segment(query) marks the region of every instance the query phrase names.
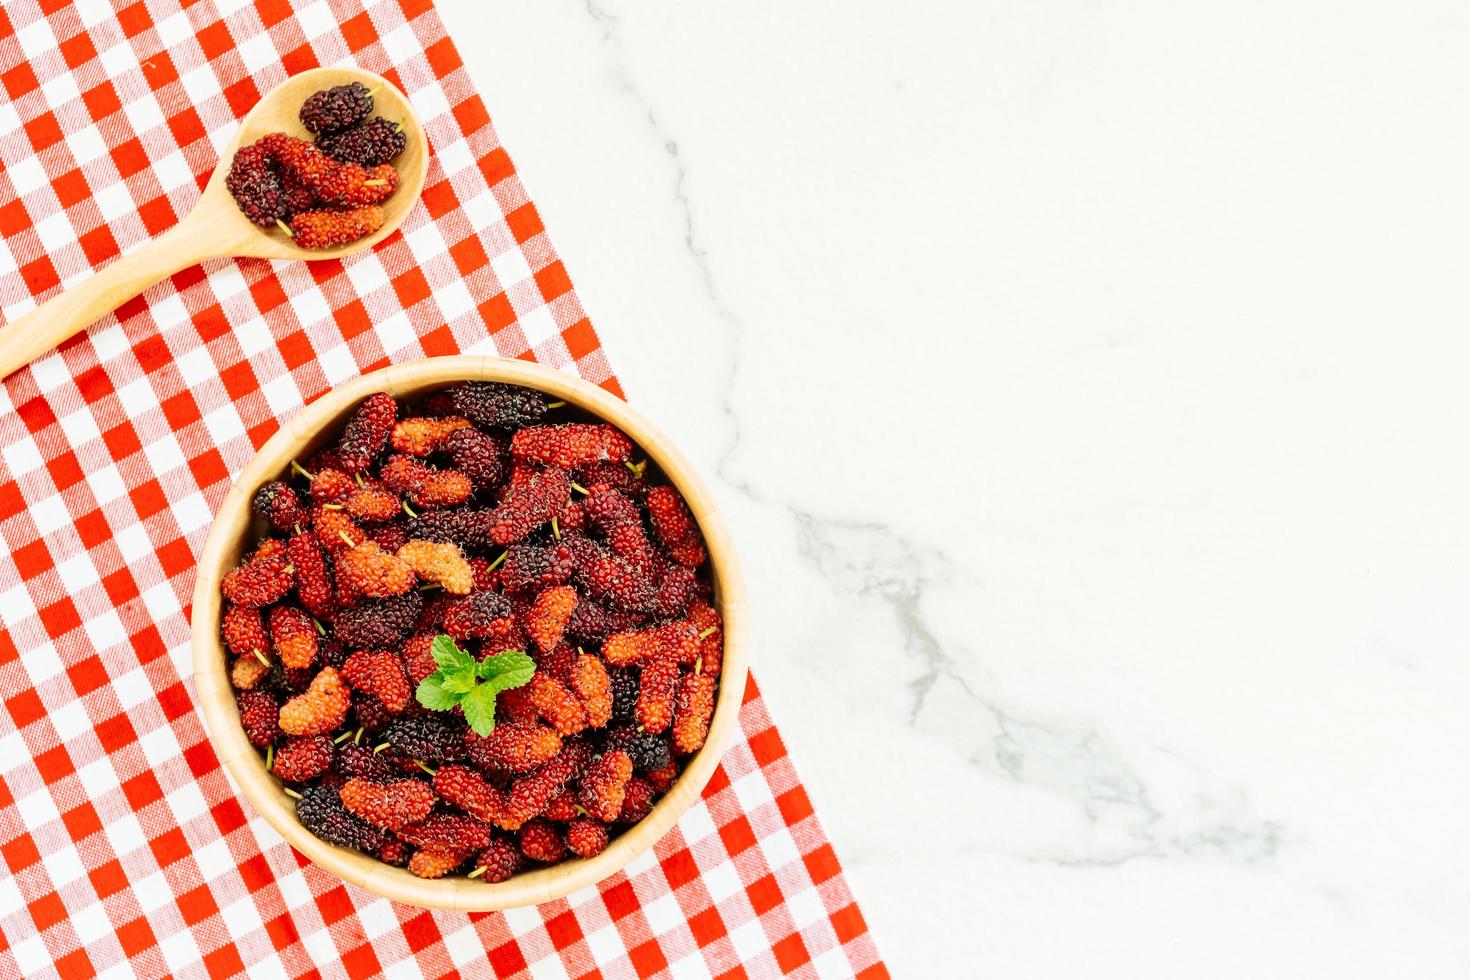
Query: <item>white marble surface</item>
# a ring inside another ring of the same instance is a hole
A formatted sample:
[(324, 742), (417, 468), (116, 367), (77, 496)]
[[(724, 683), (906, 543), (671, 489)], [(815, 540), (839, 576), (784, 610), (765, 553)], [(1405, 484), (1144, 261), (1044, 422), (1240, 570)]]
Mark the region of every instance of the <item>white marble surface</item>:
[(443, 0), (441, 8), (633, 401), (667, 428), (713, 480), (734, 524), (754, 589), (757, 674), (894, 973), (914, 977), (1452, 977), (1470, 973), (1470, 602), (1470, 471), (1466, 450), (1470, 232), (1470, 11), (1458, 3), (1053, 3), (550, 0)]

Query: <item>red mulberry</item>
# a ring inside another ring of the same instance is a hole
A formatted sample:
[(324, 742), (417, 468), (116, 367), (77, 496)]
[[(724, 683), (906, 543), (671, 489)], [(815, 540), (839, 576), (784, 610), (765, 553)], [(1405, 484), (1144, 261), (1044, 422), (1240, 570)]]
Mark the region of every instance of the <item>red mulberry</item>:
[(320, 505), (312, 509), (312, 519), (313, 529), (322, 548), (327, 554), (335, 557), (367, 540), (367, 536), (351, 517), (342, 510), (334, 509), (329, 505)]
[(335, 468), (324, 468), (318, 470), (311, 484), (310, 495), (313, 502), (322, 504), (343, 503), (359, 488), (351, 476), (343, 470)]
[(672, 619), (684, 616), (696, 592), (697, 580), (693, 571), (685, 566), (674, 563), (667, 563), (659, 582), (653, 604), (652, 613), (655, 617), (663, 619)]
[(626, 785), (633, 774), (633, 763), (625, 752), (615, 749), (605, 752), (588, 766), (580, 779), (579, 799), (590, 816), (605, 823), (616, 820), (623, 807)]
[(269, 615), (270, 632), (275, 650), (284, 666), (295, 668), (307, 668), (315, 662), (318, 649), (317, 633), (308, 615), (300, 608), (293, 606), (276, 606)]
[(504, 791), (492, 785), (479, 773), (465, 766), (445, 765), (439, 768), (433, 778), (433, 789), (442, 799), (481, 820), (489, 822), (497, 822), (504, 818), (507, 799)]
[(579, 742), (565, 742), (560, 753), (537, 770), (516, 780), (511, 787), (505, 814), (497, 823), (502, 829), (515, 830), (542, 812), (548, 803), (579, 775), (591, 757), (591, 749)]
[(616, 609), (634, 612), (647, 612), (655, 595), (650, 581), (623, 559), (608, 553), (590, 540), (579, 539), (571, 543), (578, 565), (576, 576), (577, 583), (590, 597)]
[(350, 694), (336, 668), (326, 667), (319, 672), (306, 691), (290, 700), (280, 708), (279, 724), (282, 731), (294, 735), (309, 735), (324, 734), (335, 730), (344, 723), (350, 703)]
[(572, 735), (585, 729), (587, 725), (587, 714), (582, 702), (563, 685), (546, 674), (538, 670), (525, 687), (529, 698), (542, 718), (549, 722), (563, 737)]
[(257, 689), (243, 691), (237, 695), (236, 701), (241, 717), (242, 725), (249, 741), (254, 745), (263, 748), (271, 744), (279, 734), (278, 719), (278, 703), (274, 696), (262, 690)]
[(305, 524), (308, 519), (307, 513), (296, 491), (284, 481), (277, 480), (266, 483), (255, 494), (252, 499), (252, 509), (273, 528), (280, 531), (288, 531), (298, 524)]
[(413, 568), (407, 563), (394, 555), (386, 553), (373, 541), (365, 541), (336, 558), (335, 577), (339, 583), (345, 582), (352, 590), (369, 598), (381, 599), (400, 595), (413, 589), (417, 581)]
[(385, 164), (368, 169), (354, 163), (342, 163), (331, 159), (312, 143), (280, 133), (264, 135), (257, 144), (278, 164), (282, 171), (293, 176), (309, 187), (323, 203), (333, 207), (359, 208), (365, 205), (378, 205), (393, 193), (397, 186), (398, 174), (391, 165)]
[(722, 621), (718, 612), (704, 600), (694, 600), (690, 605), (687, 615), (687, 620), (696, 631), (699, 645), (698, 664), (696, 672), (712, 677), (718, 677), (721, 671), (723, 655), (723, 636)]
[(333, 770), (346, 778), (358, 777), (379, 781), (392, 779), (393, 771), (381, 755), (366, 746), (348, 741), (337, 747), (336, 758), (332, 766)]
[(631, 453), (632, 444), (628, 437), (610, 425), (602, 424), (570, 423), (556, 426), (542, 426), (520, 430), (513, 436), (511, 448), (513, 456), (544, 465), (569, 468), (592, 464), (604, 460), (619, 462), (626, 460)]
[(347, 780), (340, 792), (342, 802), (348, 811), (382, 829), (397, 831), (428, 816), (434, 804), (435, 795), (426, 783), (412, 779), (381, 783), (359, 778)]
[(569, 685), (575, 694), (582, 700), (590, 727), (601, 728), (608, 724), (612, 716), (613, 704), (611, 679), (601, 660), (594, 656), (583, 654), (575, 659), (568, 676)]
[(386, 393), (378, 393), (368, 397), (357, 408), (346, 425), (339, 447), (343, 468), (349, 473), (361, 472), (369, 467), (388, 442), (397, 414), (397, 404), (394, 398)]
[(672, 719), (676, 689), (679, 679), (679, 663), (668, 653), (661, 653), (645, 664), (640, 672), (640, 694), (635, 710), (635, 718), (646, 731), (656, 733), (662, 732), (668, 728)]
[(409, 417), (401, 420), (394, 425), (390, 441), (392, 448), (397, 452), (419, 457), (427, 456), (445, 447), (446, 440), (452, 433), (469, 427), (471, 423), (462, 417)]
[(571, 586), (561, 586), (541, 591), (521, 622), (527, 634), (544, 653), (552, 650), (561, 642), (564, 632), (577, 603), (577, 593)]
[(221, 623), (222, 636), (229, 651), (237, 656), (254, 658), (255, 653), (265, 654), (270, 647), (259, 609), (249, 606), (230, 605), (223, 616)]
[(469, 478), (459, 471), (435, 469), (410, 456), (399, 454), (391, 457), (381, 470), (382, 479), (390, 488), (406, 497), (416, 507), (427, 509), (440, 509), (464, 503), (473, 491)]
[(446, 612), (443, 626), (446, 633), (457, 640), (489, 637), (505, 633), (514, 627), (510, 602), (501, 593), (487, 592), (477, 592), (460, 601)]
[(409, 859), (407, 868), (415, 876), (426, 879), (439, 879), (453, 871), (463, 862), (468, 855), (461, 853), (444, 855), (425, 850), (421, 850), (414, 853)]
[(594, 485), (582, 505), (590, 522), (606, 539), (614, 554), (628, 562), (630, 566), (646, 576), (651, 574), (655, 566), (655, 556), (645, 533), (638, 508), (629, 498), (613, 490), (605, 484)]
[(634, 824), (646, 818), (651, 811), (657, 792), (651, 783), (640, 777), (635, 776), (628, 781), (625, 790), (623, 806), (615, 822), (622, 824)]
[(520, 868), (521, 860), (518, 848), (504, 837), (496, 837), (490, 845), (477, 856), (475, 863), (477, 868), (486, 868), (481, 877), (488, 883), (499, 883), (510, 879)]
[(676, 621), (658, 626), (617, 633), (609, 637), (602, 646), (602, 656), (612, 666), (628, 666), (644, 662), (662, 653), (669, 655), (675, 662), (692, 662), (697, 652), (697, 635), (690, 624), (685, 621)]
[(335, 746), (327, 735), (290, 738), (275, 752), (272, 771), (285, 782), (306, 782), (328, 771), (333, 761)]
[(465, 746), (470, 760), (478, 767), (487, 771), (507, 771), (519, 774), (532, 771), (557, 755), (562, 746), (562, 739), (556, 730), (538, 724), (526, 725), (507, 721), (496, 725), (488, 735), (482, 736), (472, 731), (465, 734)]
[(564, 843), (554, 827), (545, 820), (535, 819), (521, 827), (519, 833), (519, 842), (522, 854), (538, 862), (549, 864), (558, 862), (566, 855), (566, 849)]
[(409, 677), (415, 686), (439, 669), (432, 655), (433, 634), (424, 633), (412, 636), (404, 642), (402, 649), (404, 662)]
[(580, 815), (581, 809), (575, 794), (570, 791), (563, 791), (548, 802), (542, 814), (548, 820), (565, 823), (575, 819)]
[(397, 557), (408, 565), (422, 581), (437, 583), (448, 593), (456, 595), (469, 595), (474, 585), (474, 573), (456, 544), (411, 540), (398, 549)]
[(365, 523), (380, 523), (393, 520), (404, 515), (399, 498), (376, 480), (367, 480), (353, 491), (344, 504), (347, 513), (356, 520)]
[(647, 503), (650, 520), (655, 532), (675, 561), (690, 568), (696, 567), (706, 560), (707, 555), (702, 536), (687, 507), (677, 491), (668, 486), (659, 486), (648, 490)]
[(298, 596), (308, 612), (321, 619), (329, 619), (336, 610), (336, 590), (319, 541), (314, 531), (307, 530), (291, 537), (287, 543), (287, 554), (294, 571)]
[(284, 542), (274, 539), (264, 540), (249, 560), (226, 575), (222, 583), (222, 591), (227, 598), (239, 605), (257, 607), (268, 605), (282, 598), (295, 585)]
[(413, 693), (398, 654), (391, 651), (359, 651), (348, 657), (341, 670), (343, 678), (353, 689), (375, 696), (390, 713), (396, 714), (402, 712)]
[(320, 210), (304, 211), (293, 215), (290, 221), (293, 242), (301, 248), (314, 249), (332, 248), (352, 242), (378, 231), (387, 219), (381, 207), (374, 205), (366, 205), (346, 210)]
[(509, 488), (504, 498), (494, 511), (490, 537), (495, 544), (508, 545), (524, 538), (536, 528), (550, 521), (570, 499), (570, 481), (565, 469), (547, 469), (532, 474), (522, 485)]
[(605, 825), (589, 818), (577, 818), (569, 824), (566, 831), (566, 843), (569, 850), (578, 857), (588, 859), (600, 854), (606, 848), (609, 838), (607, 829)]
[(686, 674), (679, 680), (672, 734), (672, 741), (676, 752), (686, 755), (697, 751), (704, 745), (715, 705), (716, 682), (714, 678), (701, 674)]
[(237, 658), (231, 666), (231, 683), (238, 690), (250, 690), (260, 685), (271, 672), (270, 665), (252, 654)]
[(491, 831), (489, 825), (471, 816), (441, 813), (430, 815), (420, 821), (406, 825), (396, 832), (401, 839), (423, 849), (446, 855), (483, 849), (490, 843)]

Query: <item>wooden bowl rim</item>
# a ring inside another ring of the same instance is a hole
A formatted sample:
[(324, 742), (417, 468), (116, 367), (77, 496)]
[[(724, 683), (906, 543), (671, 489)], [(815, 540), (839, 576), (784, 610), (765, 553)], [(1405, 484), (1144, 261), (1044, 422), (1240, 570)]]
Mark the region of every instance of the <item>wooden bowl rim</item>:
[[(287, 421), (256, 453), (221, 503), (199, 560), (192, 606), (191, 639), (196, 695), (210, 741), (240, 793), (286, 841), (328, 872), (380, 896), (418, 907), (465, 911), (503, 910), (548, 902), (597, 883), (621, 870), (665, 835), (701, 793), (719, 762), (726, 742), (736, 725), (746, 683), (747, 602), (743, 578), (729, 532), (710, 492), (683, 454), (649, 421), (617, 397), (573, 375), (530, 362), (489, 356), (446, 356), (393, 365), (357, 378), (324, 394)], [(714, 716), (705, 746), (692, 757), (676, 783), (643, 820), (622, 833), (601, 855), (519, 874), (506, 882), (493, 884), (460, 877), (426, 881), (357, 852), (327, 844), (307, 831), (295, 818), (293, 803), (243, 734), (219, 631), (221, 578), (235, 562), (251, 523), (250, 498), (258, 487), (286, 471), (292, 458), (362, 399), (378, 390), (407, 396), (460, 380), (502, 381), (527, 386), (580, 407), (619, 427), (641, 447), (685, 498), (705, 535), (724, 628), (725, 654)]]

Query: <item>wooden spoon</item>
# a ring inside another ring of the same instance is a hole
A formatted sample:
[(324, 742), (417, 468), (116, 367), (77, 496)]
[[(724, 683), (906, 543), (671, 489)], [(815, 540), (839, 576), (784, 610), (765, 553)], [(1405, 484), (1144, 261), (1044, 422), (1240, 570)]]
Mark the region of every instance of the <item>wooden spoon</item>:
[[(423, 130), (405, 95), (380, 76), (352, 67), (323, 67), (292, 76), (264, 96), (242, 122), (233, 140), (229, 143), (196, 205), (177, 225), (0, 330), (0, 380), (164, 278), (207, 259), (230, 256), (275, 259), (335, 259), (370, 247), (396, 230), (420, 196), (425, 178), (428, 148)], [(283, 230), (256, 227), (239, 210), (224, 183), (236, 150), (273, 131), (309, 137), (298, 116), (301, 105), (314, 91), (355, 81), (374, 91), (373, 114), (399, 123), (407, 138), (406, 148), (393, 162), (401, 177), (398, 188), (382, 205), (386, 222), (377, 232), (336, 248), (311, 250), (298, 247)]]

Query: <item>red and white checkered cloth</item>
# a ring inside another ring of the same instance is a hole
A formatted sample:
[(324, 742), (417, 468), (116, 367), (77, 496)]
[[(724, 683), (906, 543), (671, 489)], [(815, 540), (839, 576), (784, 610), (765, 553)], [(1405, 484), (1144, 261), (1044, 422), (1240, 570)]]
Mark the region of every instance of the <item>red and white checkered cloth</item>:
[(864, 922), (753, 682), (745, 694), (740, 733), (702, 800), (652, 852), (601, 886), (543, 906), (496, 915), (429, 912), (380, 900), (309, 865), (239, 801), (206, 739), (189, 694), (189, 608), (195, 558), (230, 479), (283, 420), (334, 384), (391, 361), (463, 351), (534, 358), (618, 391), (597, 339), (429, 0), (292, 4), (284, 0), (124, 3), (6, 2), (0, 12), (0, 302), (7, 320), (177, 221), (191, 206), (237, 121), (273, 84), (306, 67), (350, 61), (387, 76), (409, 94), (433, 143), (426, 190), (400, 234), (347, 262), (221, 261), (181, 272), (3, 383), (0, 411), (0, 873), (0, 975), (388, 976), (503, 975), (887, 975)]

